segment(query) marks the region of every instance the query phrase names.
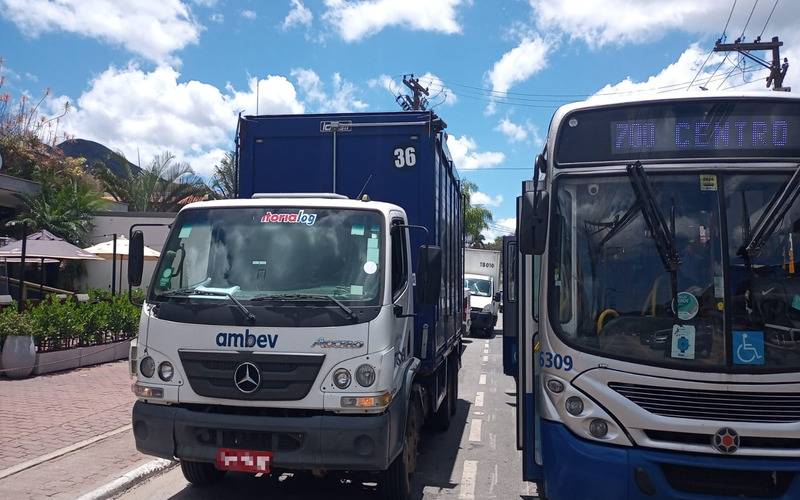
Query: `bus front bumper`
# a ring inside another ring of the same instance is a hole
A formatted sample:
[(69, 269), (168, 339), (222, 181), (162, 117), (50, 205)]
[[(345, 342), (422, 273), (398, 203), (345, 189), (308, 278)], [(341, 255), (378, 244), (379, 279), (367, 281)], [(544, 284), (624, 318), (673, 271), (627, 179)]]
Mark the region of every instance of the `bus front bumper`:
[(717, 455), (702, 455), (607, 445), (587, 441), (577, 437), (560, 423), (541, 421), (542, 452), (544, 459), (544, 485), (547, 496), (552, 500), (585, 498), (632, 499), (668, 498), (681, 499), (694, 499), (754, 497), (787, 500), (800, 498), (800, 459), (779, 459), (768, 457), (737, 457)]

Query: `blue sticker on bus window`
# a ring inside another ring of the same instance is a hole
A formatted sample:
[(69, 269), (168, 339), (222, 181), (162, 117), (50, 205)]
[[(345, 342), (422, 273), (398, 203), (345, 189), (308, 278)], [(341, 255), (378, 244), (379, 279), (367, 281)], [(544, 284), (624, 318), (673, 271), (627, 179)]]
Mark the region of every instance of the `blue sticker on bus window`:
[(800, 295), (795, 294), (792, 300), (791, 307), (796, 310), (800, 310)]
[(181, 227), (179, 234), (179, 239), (183, 239), (188, 238), (191, 233), (192, 229), (192, 225), (185, 225)]
[(734, 364), (743, 365), (765, 365), (764, 338), (763, 331), (732, 331), (733, 341), (733, 360)]

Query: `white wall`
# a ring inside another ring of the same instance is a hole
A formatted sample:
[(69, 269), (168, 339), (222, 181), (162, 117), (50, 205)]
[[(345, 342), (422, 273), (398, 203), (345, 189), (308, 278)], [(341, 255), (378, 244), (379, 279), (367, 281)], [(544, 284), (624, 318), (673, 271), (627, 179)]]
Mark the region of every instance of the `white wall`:
[[(113, 232), (128, 237), (131, 224), (171, 224), (176, 214), (172, 213), (107, 212), (95, 216), (93, 220), (94, 227), (88, 239), (90, 246), (112, 239)], [(85, 261), (87, 274), (82, 281), (82, 288), (96, 288), (110, 290), (112, 277), (111, 264), (111, 258), (103, 261)], [(166, 225), (159, 227), (143, 227), (139, 228), (144, 234), (144, 244), (160, 253), (170, 230)], [(117, 265), (117, 290), (121, 283), (123, 293), (127, 291), (127, 260), (122, 261), (120, 274), (120, 263), (118, 258)], [(145, 261), (142, 285), (142, 290), (148, 286), (157, 261)]]

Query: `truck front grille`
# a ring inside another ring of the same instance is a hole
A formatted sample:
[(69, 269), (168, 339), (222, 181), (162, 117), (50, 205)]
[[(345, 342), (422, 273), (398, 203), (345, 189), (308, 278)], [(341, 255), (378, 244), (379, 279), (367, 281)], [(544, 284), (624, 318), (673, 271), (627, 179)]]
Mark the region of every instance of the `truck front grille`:
[(782, 393), (723, 391), (704, 390), (670, 387), (649, 386), (634, 384), (610, 382), (609, 387), (647, 411), (662, 416), (695, 419), (728, 421), (788, 423), (800, 421), (800, 393)]
[[(713, 434), (705, 434), (645, 429), (643, 431), (647, 437), (655, 441), (692, 445), (709, 446), (710, 449), (713, 439)], [(752, 448), (778, 450), (796, 450), (800, 449), (800, 438), (765, 437), (741, 435), (740, 438), (740, 449)]]
[[(226, 399), (274, 401), (285, 401), (302, 399), (308, 394), (325, 358), (324, 353), (319, 355), (270, 353), (230, 352), (201, 352), (180, 350), (179, 356), (190, 385), (193, 391), (201, 396)], [(250, 393), (243, 392), (235, 385), (234, 376), (237, 367), (244, 362), (251, 362), (259, 369), (260, 383), (257, 389)]]

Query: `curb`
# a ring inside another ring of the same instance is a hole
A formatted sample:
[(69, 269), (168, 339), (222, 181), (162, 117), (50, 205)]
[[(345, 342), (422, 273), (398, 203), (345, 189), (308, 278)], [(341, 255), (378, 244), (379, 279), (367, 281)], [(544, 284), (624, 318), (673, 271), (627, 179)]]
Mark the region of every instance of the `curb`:
[(158, 475), (176, 466), (179, 462), (163, 459), (155, 459), (140, 466), (126, 473), (117, 479), (79, 497), (78, 500), (103, 500), (111, 498), (154, 476)]

